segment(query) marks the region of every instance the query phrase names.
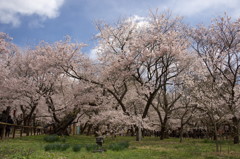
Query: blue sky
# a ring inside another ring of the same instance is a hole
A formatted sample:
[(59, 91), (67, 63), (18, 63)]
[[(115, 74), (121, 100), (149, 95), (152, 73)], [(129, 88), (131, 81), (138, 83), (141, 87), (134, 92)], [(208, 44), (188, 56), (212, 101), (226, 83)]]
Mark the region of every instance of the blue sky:
[(89, 52), (96, 42), (94, 42), (93, 37), (97, 32), (95, 28), (95, 21), (102, 20), (110, 23), (115, 22), (119, 19), (137, 15), (138, 16), (144, 16), (148, 15), (150, 9), (154, 10), (158, 8), (159, 12), (169, 9), (176, 15), (184, 16), (185, 22), (192, 25), (200, 23), (208, 24), (212, 18), (226, 13), (234, 18), (238, 18), (240, 15), (240, 0), (0, 0), (0, 32), (8, 33), (13, 39), (14, 43), (21, 46), (35, 45), (42, 41), (52, 42), (64, 39), (64, 36), (69, 35), (72, 37), (73, 41), (83, 42), (91, 45), (85, 50)]

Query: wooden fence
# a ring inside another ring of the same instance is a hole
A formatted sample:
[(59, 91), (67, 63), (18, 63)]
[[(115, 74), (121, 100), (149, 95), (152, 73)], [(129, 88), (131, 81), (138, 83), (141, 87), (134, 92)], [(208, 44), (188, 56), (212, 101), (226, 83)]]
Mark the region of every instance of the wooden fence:
[[(12, 124), (1, 122), (0, 123), (0, 137), (1, 139), (6, 138), (15, 138), (17, 136), (21, 137), (25, 135), (26, 136), (39, 135), (44, 133), (44, 128), (39, 126), (33, 127), (35, 126), (24, 126), (20, 125)], [(6, 133), (6, 128), (8, 125), (11, 130), (10, 129), (10, 134), (8, 137)]]

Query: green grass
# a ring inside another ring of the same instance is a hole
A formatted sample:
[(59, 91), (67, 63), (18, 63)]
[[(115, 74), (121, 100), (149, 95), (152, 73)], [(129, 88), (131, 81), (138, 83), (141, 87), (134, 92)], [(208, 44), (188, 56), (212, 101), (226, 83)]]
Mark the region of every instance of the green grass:
[[(65, 137), (65, 143), (71, 146), (64, 151), (44, 151), (45, 146), (50, 144), (43, 140), (45, 136), (31, 136), (29, 137), (24, 137), (15, 139), (11, 139), (0, 141), (0, 159), (81, 159), (146, 159), (212, 159), (240, 159), (240, 145), (229, 144), (229, 142), (222, 142), (222, 153), (215, 153), (215, 144), (211, 141), (196, 139), (185, 139), (183, 143), (179, 143), (179, 139), (172, 138), (161, 141), (157, 138), (153, 137), (148, 137), (144, 138), (142, 142), (136, 142), (134, 137), (118, 137), (114, 139), (110, 138), (105, 139), (104, 146), (106, 148), (115, 143), (123, 143), (121, 142), (129, 143), (129, 148), (118, 151), (113, 151), (107, 148), (107, 152), (99, 153), (94, 153), (86, 151), (86, 145), (91, 145), (95, 144), (95, 138), (92, 136), (77, 136)], [(81, 150), (73, 151), (73, 147), (77, 145), (81, 145)]]

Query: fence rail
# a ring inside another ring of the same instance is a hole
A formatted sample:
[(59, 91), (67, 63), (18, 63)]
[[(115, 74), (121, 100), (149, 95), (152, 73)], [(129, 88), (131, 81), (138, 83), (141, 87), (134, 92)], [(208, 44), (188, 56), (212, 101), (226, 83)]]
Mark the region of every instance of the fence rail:
[[(11, 138), (10, 135), (11, 133), (12, 138), (14, 138), (15, 138), (18, 134), (20, 138), (21, 137), (25, 135), (26, 136), (39, 135), (44, 133), (44, 128), (39, 126), (26, 126), (13, 124), (2, 122), (0, 122), (0, 139), (9, 138)], [(9, 125), (10, 131), (11, 132), (8, 134), (6, 133), (6, 129)]]

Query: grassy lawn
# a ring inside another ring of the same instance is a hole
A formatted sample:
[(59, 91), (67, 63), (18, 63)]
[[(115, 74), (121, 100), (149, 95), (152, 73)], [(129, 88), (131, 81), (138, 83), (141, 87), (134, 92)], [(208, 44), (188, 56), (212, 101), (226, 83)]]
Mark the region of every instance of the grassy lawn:
[[(129, 141), (130, 147), (127, 149), (119, 151), (115, 151), (107, 150), (107, 152), (101, 153), (95, 153), (89, 152), (83, 147), (80, 152), (73, 152), (71, 147), (64, 151), (45, 151), (44, 148), (48, 143), (43, 140), (44, 136), (31, 136), (29, 137), (25, 137), (14, 139), (9, 139), (0, 141), (0, 159), (67, 159), (240, 159), (240, 145), (235, 145), (224, 142), (222, 144), (222, 153), (215, 153), (215, 144), (212, 142), (207, 140), (193, 139), (186, 139), (180, 144), (178, 139), (168, 139), (161, 141), (157, 138), (153, 137), (148, 137), (144, 138), (142, 142), (136, 142), (134, 137), (118, 137), (114, 139), (110, 138), (106, 138), (105, 141), (104, 146), (108, 146), (109, 144), (124, 141)], [(72, 136), (70, 137), (66, 137), (66, 142), (71, 146), (78, 144), (94, 144), (96, 139), (92, 136)]]

